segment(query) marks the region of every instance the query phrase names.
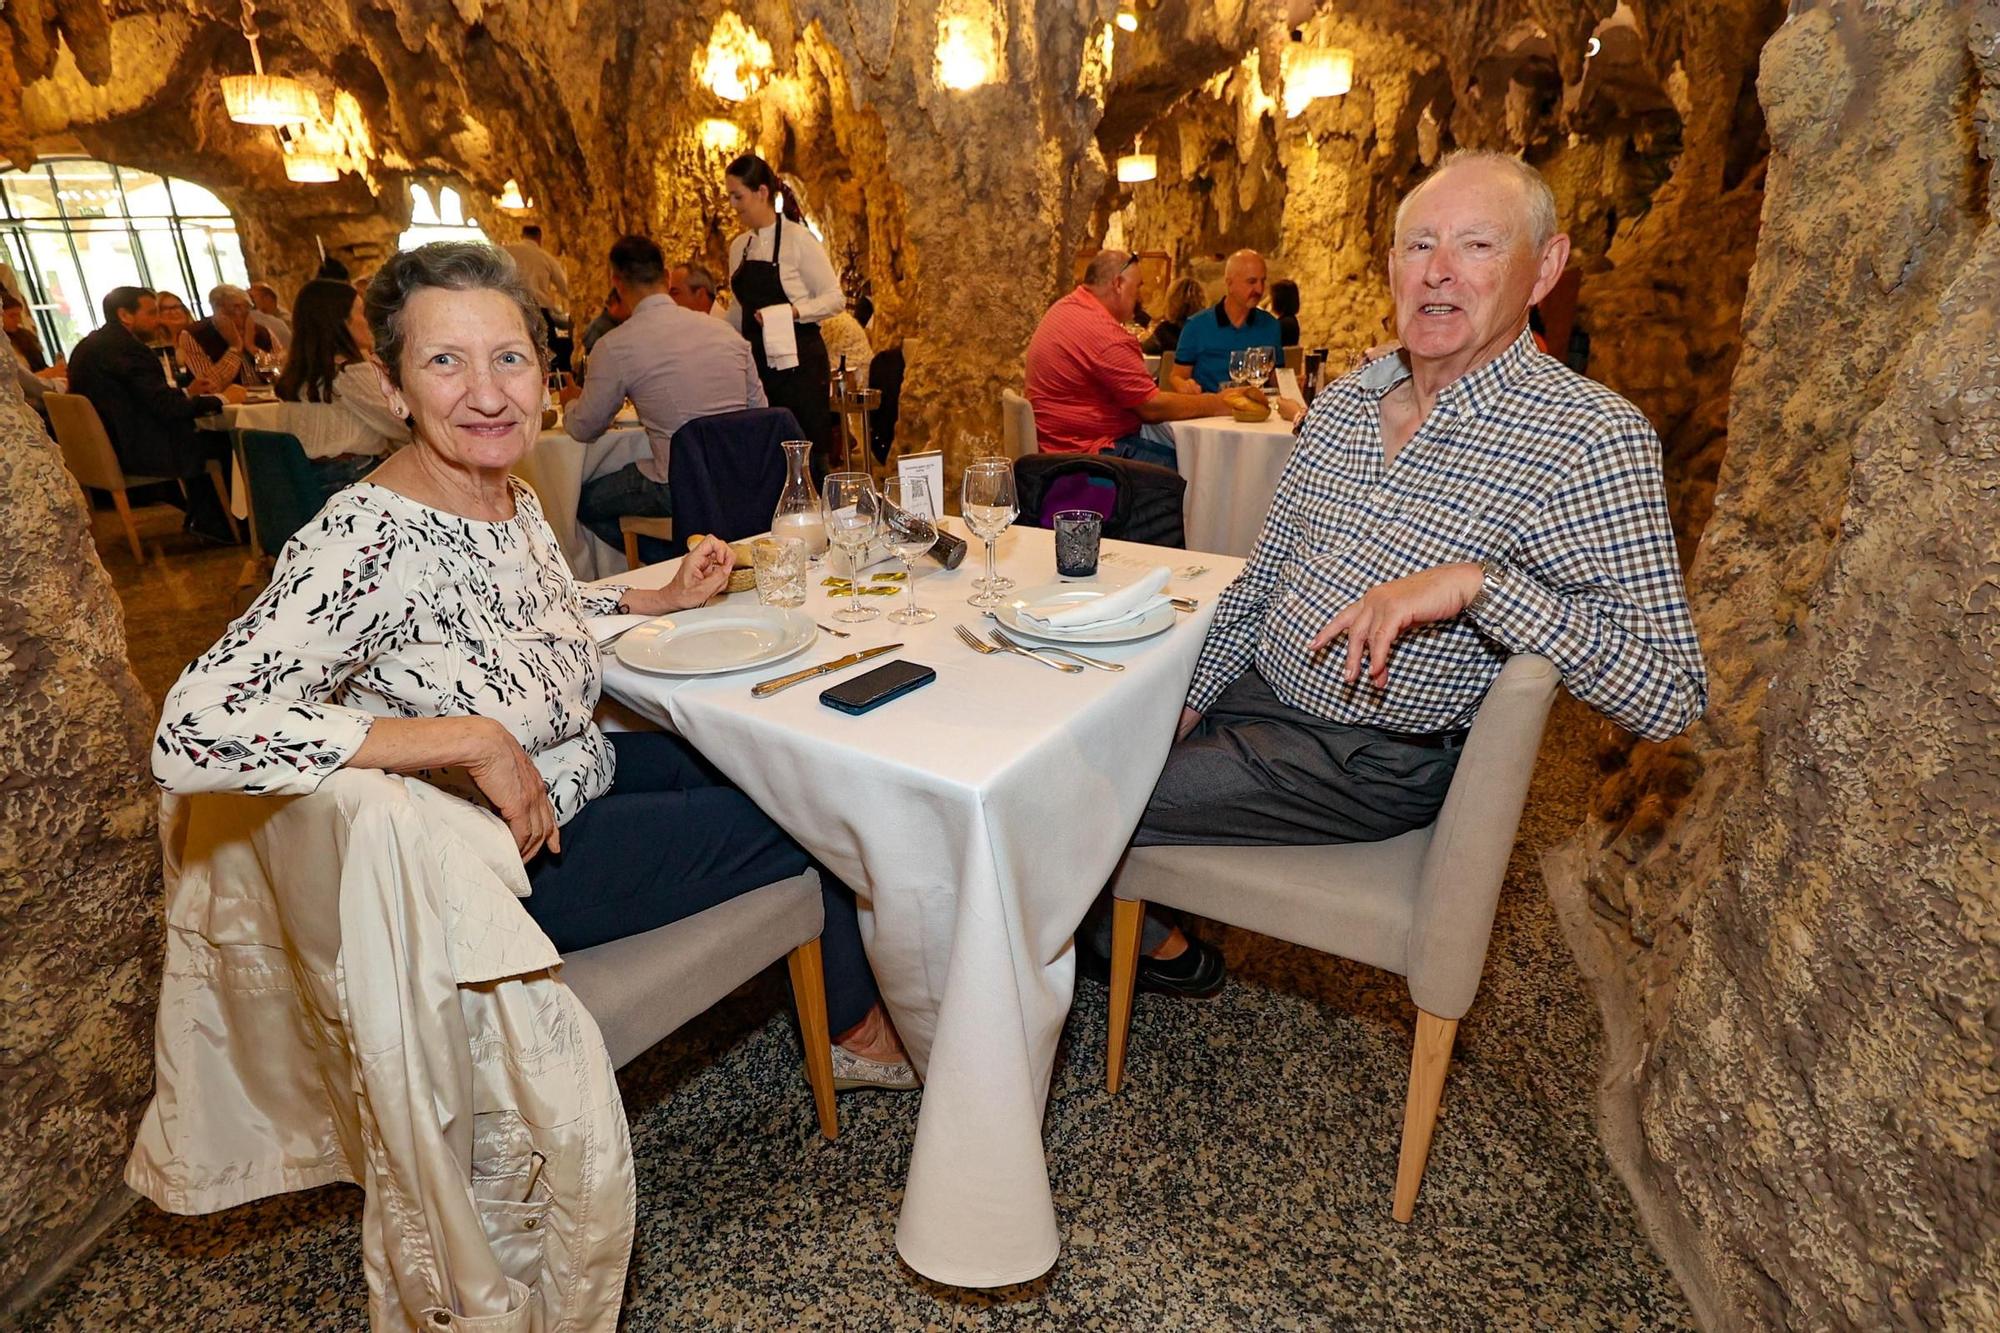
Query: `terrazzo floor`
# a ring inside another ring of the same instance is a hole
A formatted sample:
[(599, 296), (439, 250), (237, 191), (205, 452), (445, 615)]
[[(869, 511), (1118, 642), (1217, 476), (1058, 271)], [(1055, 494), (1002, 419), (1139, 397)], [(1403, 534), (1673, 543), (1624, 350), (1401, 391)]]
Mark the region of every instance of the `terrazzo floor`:
[[(1105, 990), (1081, 982), (1055, 1075), (1045, 1134), (1065, 1252), (1039, 1281), (989, 1293), (929, 1284), (894, 1258), (893, 1226), (919, 1102), (914, 1095), (844, 1095), (839, 1142), (817, 1137), (780, 969), (758, 980), (621, 1073), (637, 1157), (640, 1213), (624, 1322), (627, 1329), (1670, 1329), (1692, 1327), (1689, 1311), (1599, 1149), (1591, 1117), (1600, 1029), (1540, 886), (1537, 854), (1569, 832), (1592, 779), (1590, 714), (1564, 699), (1554, 714), (1503, 898), (1481, 997), (1462, 1024), (1435, 1145), (1413, 1224), (1399, 1227), (1388, 1215), (1413, 1016), (1399, 979), (1252, 935), (1211, 927), (1231, 962), (1230, 986), (1208, 1003), (1139, 999), (1126, 1087), (1114, 1098), (1102, 1091)], [(349, 1330), (366, 1325), (356, 1189), (329, 1188), (201, 1218), (172, 1218), (141, 1202), (23, 1321), (33, 1330)], [(226, 621), (242, 551), (188, 551), (173, 534), (143, 572), (100, 526), (100, 546), (127, 602), (136, 668), (155, 699)]]

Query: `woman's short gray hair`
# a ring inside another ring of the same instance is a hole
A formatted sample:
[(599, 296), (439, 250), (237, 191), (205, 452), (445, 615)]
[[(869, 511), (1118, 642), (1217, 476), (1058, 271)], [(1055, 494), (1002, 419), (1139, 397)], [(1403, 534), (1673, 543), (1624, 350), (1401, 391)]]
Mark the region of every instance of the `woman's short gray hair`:
[(1405, 195), (1399, 204), (1395, 218), (1395, 234), (1400, 236), (1404, 214), (1412, 201), (1427, 186), (1455, 166), (1479, 164), (1495, 166), (1513, 177), (1520, 186), (1533, 249), (1540, 251), (1559, 230), (1555, 197), (1552, 190), (1539, 171), (1519, 157), (1507, 153), (1490, 150), (1457, 149), (1446, 155), (1434, 170)]
[(373, 274), (364, 296), (364, 307), (378, 356), (394, 384), (401, 385), (400, 359), (404, 348), (403, 315), (409, 299), (419, 291), (432, 288), (460, 291), (491, 290), (507, 295), (519, 309), (540, 366), (547, 367), (547, 335), (543, 315), (521, 279), (511, 256), (489, 244), (465, 241), (437, 241), (395, 255)]

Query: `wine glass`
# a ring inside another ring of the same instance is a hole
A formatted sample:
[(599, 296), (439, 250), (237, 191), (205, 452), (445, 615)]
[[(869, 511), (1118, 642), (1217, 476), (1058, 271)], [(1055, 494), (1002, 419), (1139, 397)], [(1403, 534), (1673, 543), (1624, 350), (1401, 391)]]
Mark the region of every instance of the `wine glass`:
[(938, 536), (928, 479), (921, 477), (897, 477), (884, 480), (881, 497), (884, 528), (894, 551), (903, 560), (908, 604), (904, 609), (890, 613), (886, 619), (897, 624), (919, 624), (935, 619), (936, 612), (918, 607), (915, 600), (914, 558), (930, 550)]
[(1018, 515), (1012, 463), (1003, 458), (974, 462), (965, 472), (962, 487), (962, 514), (968, 528), (985, 543), (986, 577), (978, 592), (968, 600), (972, 606), (993, 607), (1001, 604), (1004, 592), (1014, 585), (997, 574), (995, 545), (999, 537)]
[(859, 592), (862, 568), (867, 547), (877, 531), (881, 517), (880, 502), (869, 474), (857, 472), (837, 472), (826, 475), (822, 492), (822, 512), (826, 536), (830, 544), (846, 553), (850, 570), (851, 603), (848, 607), (834, 613), (834, 619), (846, 622), (867, 621), (881, 614), (875, 608), (861, 606)]
[(1250, 348), (1233, 349), (1228, 353), (1227, 370), (1228, 378), (1232, 386), (1239, 387), (1247, 385), (1251, 376)]
[(1276, 350), (1268, 346), (1260, 346), (1252, 349), (1253, 383), (1261, 388), (1269, 386), (1277, 361)]

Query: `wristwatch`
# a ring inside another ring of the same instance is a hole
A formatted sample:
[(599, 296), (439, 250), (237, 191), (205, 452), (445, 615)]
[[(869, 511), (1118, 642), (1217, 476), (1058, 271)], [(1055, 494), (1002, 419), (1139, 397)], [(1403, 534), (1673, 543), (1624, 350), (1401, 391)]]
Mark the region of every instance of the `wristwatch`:
[(1465, 609), (1465, 614), (1475, 618), (1488, 609), (1496, 586), (1505, 578), (1506, 568), (1497, 560), (1488, 558), (1479, 562), (1481, 574), (1481, 588)]

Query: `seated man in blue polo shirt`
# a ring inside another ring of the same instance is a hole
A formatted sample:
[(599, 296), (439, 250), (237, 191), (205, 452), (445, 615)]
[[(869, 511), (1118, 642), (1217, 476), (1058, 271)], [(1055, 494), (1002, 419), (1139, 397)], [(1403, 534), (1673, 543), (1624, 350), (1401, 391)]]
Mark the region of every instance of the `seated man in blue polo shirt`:
[(1274, 364), (1278, 364), (1282, 354), (1280, 324), (1276, 316), (1258, 307), (1265, 294), (1267, 273), (1264, 259), (1255, 250), (1243, 249), (1230, 256), (1224, 270), (1225, 296), (1218, 304), (1187, 319), (1173, 353), (1171, 387), (1180, 392), (1218, 392), (1228, 381), (1229, 355), (1234, 350), (1268, 346), (1273, 352)]

